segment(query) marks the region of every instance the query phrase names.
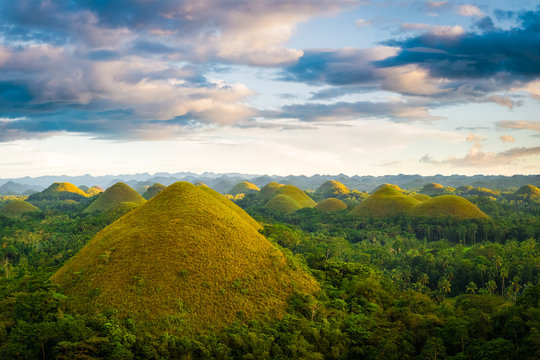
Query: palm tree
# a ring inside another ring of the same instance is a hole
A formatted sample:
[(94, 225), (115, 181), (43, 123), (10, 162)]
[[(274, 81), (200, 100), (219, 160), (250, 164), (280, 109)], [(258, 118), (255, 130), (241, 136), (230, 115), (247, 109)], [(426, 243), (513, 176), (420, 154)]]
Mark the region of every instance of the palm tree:
[(444, 278), (438, 283), (438, 287), (443, 293), (443, 301), (444, 301), (446, 294), (450, 293), (451, 289), (451, 285), (452, 286), (449, 280), (445, 278)]
[(521, 289), (522, 287), (519, 283), (519, 278), (516, 276), (515, 275), (511, 283), (511, 287), (513, 291), (514, 298), (514, 302), (516, 302), (517, 294)]
[(428, 274), (424, 273), (423, 273), (420, 278), (420, 282), (423, 286), (427, 286), (427, 285), (429, 282), (429, 278)]
[(476, 294), (476, 292), (478, 289), (477, 285), (472, 281), (467, 285), (466, 291), (467, 293)]
[(497, 287), (497, 285), (494, 280), (489, 280), (486, 286), (489, 293), (492, 294), (494, 293)]
[(502, 286), (501, 295), (502, 296), (504, 297), (505, 283), (505, 278), (508, 278), (509, 272), (508, 268), (505, 264), (505, 266), (502, 266), (500, 270), (500, 274), (502, 282)]

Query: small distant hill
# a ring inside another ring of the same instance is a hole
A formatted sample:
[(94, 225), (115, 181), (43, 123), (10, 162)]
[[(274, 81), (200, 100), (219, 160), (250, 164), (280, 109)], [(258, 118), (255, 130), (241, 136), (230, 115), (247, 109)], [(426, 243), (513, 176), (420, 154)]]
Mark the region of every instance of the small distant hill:
[[(389, 188), (399, 191), (397, 192), (402, 192), (402, 190), (399, 186), (392, 184), (386, 183), (381, 185), (380, 185), (373, 190), (372, 192), (373, 194), (384, 188), (384, 189), (391, 189)], [(384, 190), (386, 191), (388, 190)]]
[(232, 195), (245, 194), (245, 195), (258, 192), (260, 191), (260, 188), (256, 185), (252, 183), (246, 181), (242, 181), (242, 182), (233, 187), (228, 193)]
[(35, 212), (39, 212), (40, 209), (33, 205), (25, 201), (21, 200), (13, 200), (0, 207), (0, 215), (5, 215), (3, 216), (14, 218), (19, 217), (27, 213)]
[(359, 216), (386, 217), (402, 214), (412, 216), (426, 216), (439, 217), (450, 216), (465, 219), (479, 219), (488, 217), (478, 207), (464, 198), (454, 195), (443, 195), (431, 198), (430, 197), (424, 198), (415, 194), (409, 195), (405, 194), (395, 186), (382, 186), (373, 194), (353, 209), (349, 214)]
[(70, 200), (79, 201), (89, 196), (87, 193), (80, 189), (76, 186), (70, 183), (64, 182), (55, 182), (46, 189), (39, 193), (34, 194), (29, 196), (28, 199), (29, 202), (35, 201), (39, 201)]
[(144, 199), (149, 200), (155, 196), (166, 188), (166, 186), (159, 183), (156, 183), (147, 188), (148, 189), (144, 192), (143, 197)]
[(302, 208), (307, 207), (314, 207), (318, 204), (312, 199), (303, 191), (296, 187), (292, 185), (285, 185), (280, 187), (279, 187), (275, 193), (275, 195), (282, 195), (280, 194), (286, 195), (290, 197), (298, 203)]
[(103, 192), (82, 212), (87, 213), (92, 213), (98, 211), (107, 211), (112, 209), (120, 203), (130, 203), (141, 204), (147, 201), (142, 196), (133, 189), (124, 183), (120, 182), (115, 184)]
[(347, 196), (351, 191), (350, 189), (340, 182), (335, 180), (331, 180), (322, 184), (315, 192), (316, 195), (320, 196), (325, 199), (330, 198), (342, 198)]
[(350, 211), (350, 215), (381, 217), (394, 216), (400, 214), (407, 214), (411, 208), (420, 202), (420, 201), (402, 193), (401, 189), (395, 185), (389, 184), (385, 184), (378, 187), (376, 191)]
[(88, 194), (88, 195), (93, 196), (97, 195), (105, 191), (104, 190), (102, 187), (95, 185), (84, 191)]
[(347, 205), (342, 201), (340, 199), (334, 198), (327, 198), (319, 203), (315, 208), (316, 209), (326, 213), (342, 210), (347, 209)]
[(443, 185), (436, 183), (430, 183), (425, 185), (420, 189), (419, 193), (431, 196), (437, 195), (441, 195), (445, 193), (445, 188)]
[(540, 199), (540, 188), (537, 187), (529, 184), (530, 185), (525, 185), (518, 189), (515, 193), (515, 195), (517, 195), (521, 197), (524, 197), (529, 199), (538, 200)]
[[(199, 333), (222, 328), (233, 322), (264, 318), (274, 319), (283, 316), (287, 311), (289, 298), (293, 293), (310, 294), (318, 291), (319, 287), (315, 280), (297, 264), (290, 262), (278, 248), (261, 235), (248, 219), (249, 215), (218, 193), (204, 186), (196, 186), (186, 182), (180, 182), (171, 185), (147, 202), (122, 217), (101, 231), (51, 277), (51, 281), (62, 286), (64, 292), (79, 300), (81, 307), (90, 312), (97, 312), (112, 307), (117, 309), (119, 316), (129, 317), (144, 325), (149, 332), (180, 334)], [(170, 319), (176, 319), (173, 327), (168, 326)]]
[(308, 207), (313, 208), (318, 204), (304, 192), (298, 188), (292, 185), (283, 185), (275, 183), (270, 183), (261, 190), (261, 196), (264, 200), (269, 197), (271, 198), (264, 203), (264, 207), (281, 212), (291, 212)]

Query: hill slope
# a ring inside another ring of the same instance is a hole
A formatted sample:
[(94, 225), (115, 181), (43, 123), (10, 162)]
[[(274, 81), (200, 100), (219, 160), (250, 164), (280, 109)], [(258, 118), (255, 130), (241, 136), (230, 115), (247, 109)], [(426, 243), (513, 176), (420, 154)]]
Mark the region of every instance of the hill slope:
[(534, 199), (540, 199), (540, 190), (538, 187), (531, 185), (525, 185), (518, 189), (515, 193), (517, 195), (523, 196), (527, 198)]
[(9, 217), (18, 217), (26, 213), (35, 212), (40, 212), (39, 208), (25, 201), (21, 200), (13, 200), (0, 207), (0, 214)]
[(98, 211), (108, 211), (120, 203), (130, 203), (141, 204), (147, 201), (142, 196), (129, 186), (121, 182), (115, 184), (99, 195), (83, 212), (86, 213), (90, 213)]
[[(318, 285), (310, 275), (292, 267), (279, 249), (262, 236), (242, 216), (204, 189), (185, 182), (172, 184), (151, 200), (127, 214), (101, 231), (77, 254), (50, 278), (52, 282), (62, 285), (66, 293), (75, 295), (94, 312), (114, 306), (120, 314), (144, 321), (153, 329), (166, 330), (172, 333), (203, 332), (211, 328), (218, 329), (238, 319), (251, 319), (266, 315), (272, 318), (281, 316), (286, 312), (288, 298), (293, 292), (310, 293), (318, 291)], [(178, 320), (173, 328), (166, 326), (171, 316)]]
[(418, 204), (420, 201), (412, 197), (403, 194), (397, 186), (393, 185), (385, 184), (376, 191), (370, 196), (350, 211), (350, 215), (381, 217), (394, 216), (400, 214), (407, 214), (411, 208)]
[(88, 195), (93, 196), (97, 195), (105, 191), (104, 190), (102, 187), (101, 187), (96, 185), (89, 188), (89, 189), (85, 191)]
[(292, 198), (289, 196), (284, 194), (280, 194), (271, 198), (264, 206), (264, 207), (275, 211), (288, 213), (293, 212), (302, 208), (302, 206)]
[(298, 188), (292, 185), (285, 185), (278, 188), (274, 195), (278, 195), (282, 194), (290, 197), (298, 203), (302, 208), (307, 207), (314, 207), (318, 204), (312, 199), (304, 192)]
[(315, 208), (316, 209), (326, 213), (347, 209), (347, 205), (342, 201), (336, 198), (327, 198), (319, 203)]
[(450, 216), (465, 219), (474, 219), (487, 218), (488, 216), (484, 213), (475, 205), (468, 200), (459, 196), (453, 195), (442, 195), (422, 202), (412, 208), (409, 214), (412, 216), (422, 216), (439, 217)]

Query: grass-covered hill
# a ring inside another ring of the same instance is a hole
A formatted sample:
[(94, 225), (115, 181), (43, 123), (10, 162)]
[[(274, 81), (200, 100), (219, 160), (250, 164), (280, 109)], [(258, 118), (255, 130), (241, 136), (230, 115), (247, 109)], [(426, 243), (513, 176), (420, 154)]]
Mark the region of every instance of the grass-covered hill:
[(315, 208), (316, 209), (326, 213), (342, 210), (347, 209), (347, 205), (342, 201), (340, 199), (334, 198), (327, 198), (319, 203)]
[(309, 207), (314, 207), (318, 204), (312, 199), (303, 191), (296, 187), (292, 185), (285, 185), (276, 190), (275, 195), (286, 195), (290, 197), (298, 203), (302, 208)]
[(335, 180), (331, 180), (324, 183), (316, 190), (315, 194), (324, 198), (339, 198), (346, 197), (351, 192), (350, 189), (340, 182)]
[(440, 217), (449, 216), (466, 219), (476, 218), (488, 218), (476, 205), (463, 198), (455, 195), (443, 195), (432, 198), (429, 197), (425, 198), (416, 194), (408, 195), (403, 193), (399, 187), (387, 185), (380, 188), (369, 197), (353, 209), (349, 214), (359, 216), (384, 217), (399, 215), (400, 214), (412, 216), (427, 216)]
[(96, 185), (91, 187), (84, 191), (88, 194), (88, 195), (93, 196), (97, 195), (105, 191), (104, 190), (102, 187), (101, 187)]
[(436, 195), (444, 194), (446, 188), (442, 185), (437, 183), (430, 183), (425, 185), (420, 189), (419, 193), (431, 196)]
[(0, 207), (0, 215), (3, 215), (7, 217), (18, 217), (28, 213), (41, 211), (37, 207), (25, 201), (21, 200), (13, 200)]
[(107, 211), (112, 209), (120, 203), (130, 203), (141, 204), (147, 201), (142, 196), (133, 189), (124, 183), (120, 182), (115, 184), (99, 195), (83, 212), (86, 213), (92, 213), (98, 211)]
[(76, 186), (70, 183), (64, 182), (55, 182), (46, 189), (39, 193), (33, 194), (28, 197), (28, 202), (37, 201), (43, 201), (66, 200), (72, 200), (79, 201), (89, 196), (87, 193), (80, 189)]
[(250, 182), (244, 181), (242, 181), (242, 182), (233, 187), (228, 193), (229, 194), (233, 195), (242, 194), (242, 193), (247, 195), (248, 194), (255, 193), (260, 191), (260, 188), (256, 185)]
[(51, 281), (62, 286), (65, 292), (80, 300), (81, 306), (92, 312), (114, 307), (120, 315), (143, 321), (150, 331), (166, 331), (174, 333), (204, 332), (212, 328), (219, 329), (237, 320), (245, 320), (263, 317), (278, 318), (286, 313), (288, 299), (295, 291), (304, 294), (318, 292), (319, 286), (311, 276), (289, 261), (279, 249), (260, 234), (246, 218), (248, 214), (214, 191), (203, 186), (198, 187), (186, 182), (173, 184), (146, 203), (130, 212), (98, 233), (86, 246), (51, 277)]
[(147, 200), (149, 200), (158, 194), (166, 188), (166, 186), (159, 183), (156, 183), (147, 188), (143, 195), (143, 198)]
[(538, 187), (531, 185), (524, 185), (515, 192), (515, 196), (516, 195), (530, 199), (536, 200), (540, 200), (540, 190)]
[(449, 216), (465, 219), (476, 219), (487, 218), (488, 216), (484, 213), (475, 205), (466, 199), (462, 197), (454, 195), (441, 195), (419, 203), (410, 210), (409, 215), (414, 216), (442, 217)]

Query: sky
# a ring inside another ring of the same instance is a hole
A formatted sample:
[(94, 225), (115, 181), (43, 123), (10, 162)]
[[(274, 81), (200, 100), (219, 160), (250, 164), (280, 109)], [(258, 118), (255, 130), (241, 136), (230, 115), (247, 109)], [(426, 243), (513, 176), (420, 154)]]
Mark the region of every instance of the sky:
[(231, 172), (284, 175), (343, 174), (352, 175), (421, 174), (502, 174), (540, 174), (540, 6), (537, 1), (484, 1), (238, 0), (18, 0), (0, 0), (0, 178), (47, 175), (97, 175), (146, 172)]

